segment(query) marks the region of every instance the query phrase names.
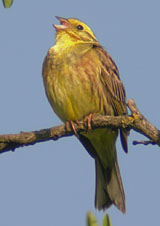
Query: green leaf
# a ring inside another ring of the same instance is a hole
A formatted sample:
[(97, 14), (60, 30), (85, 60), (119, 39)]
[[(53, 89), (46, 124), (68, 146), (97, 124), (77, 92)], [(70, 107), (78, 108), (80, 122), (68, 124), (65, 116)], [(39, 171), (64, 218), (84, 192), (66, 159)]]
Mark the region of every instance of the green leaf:
[(85, 225), (90, 226), (98, 226), (98, 223), (94, 215), (90, 212), (88, 212), (87, 217), (87, 224)]
[(3, 2), (4, 7), (6, 8), (10, 8), (13, 2), (13, 0), (2, 0)]
[(109, 215), (108, 214), (104, 216), (102, 226), (112, 226), (112, 225)]

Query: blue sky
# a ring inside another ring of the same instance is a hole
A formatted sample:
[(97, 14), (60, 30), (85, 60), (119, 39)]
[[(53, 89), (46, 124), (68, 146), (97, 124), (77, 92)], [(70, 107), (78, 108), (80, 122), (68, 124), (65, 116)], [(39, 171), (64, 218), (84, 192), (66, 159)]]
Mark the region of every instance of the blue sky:
[[(105, 47), (115, 61), (119, 69), (121, 77), (126, 89), (128, 99), (133, 98), (142, 113), (158, 128), (160, 124), (159, 114), (160, 110), (159, 97), (160, 72), (159, 68), (160, 62), (160, 30), (159, 26), (160, 16), (159, 12), (160, 2), (155, 0), (151, 1), (139, 0), (130, 1), (124, 0), (81, 1), (69, 0), (25, 1), (15, 0), (10, 9), (5, 9), (0, 4), (0, 101), (1, 105), (0, 114), (0, 133), (17, 133), (21, 131), (28, 131), (41, 129), (61, 124), (61, 122), (53, 112), (45, 96), (41, 74), (41, 65), (49, 47), (55, 43), (55, 31), (51, 25), (58, 22), (54, 16), (71, 17), (76, 17), (87, 23), (93, 30), (101, 44)], [(49, 226), (54, 225), (58, 226), (67, 225), (80, 226), (85, 225), (85, 217), (88, 210), (92, 211), (100, 221), (105, 213), (94, 210), (95, 174), (94, 162), (75, 137), (61, 139), (55, 142), (47, 142), (9, 152), (0, 155), (0, 225), (8, 226), (12, 225), (21, 226)], [(132, 146), (132, 140), (144, 140), (143, 136), (132, 131), (129, 138), (129, 154), (124, 154), (119, 141), (117, 142), (118, 158), (126, 196), (127, 213), (124, 215), (113, 206), (105, 212), (109, 214), (114, 226), (132, 226), (139, 225), (144, 226), (159, 225), (160, 179), (160, 149), (155, 146)]]

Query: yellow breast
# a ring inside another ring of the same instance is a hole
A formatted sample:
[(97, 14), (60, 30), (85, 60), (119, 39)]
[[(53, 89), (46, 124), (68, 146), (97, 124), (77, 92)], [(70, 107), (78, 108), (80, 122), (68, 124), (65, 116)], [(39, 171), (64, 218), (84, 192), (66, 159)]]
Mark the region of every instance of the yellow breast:
[(75, 48), (65, 53), (65, 54), (62, 58), (62, 54), (56, 54), (57, 47), (52, 47), (49, 51), (47, 56), (43, 65), (43, 77), (47, 95), (50, 103), (53, 109), (62, 121), (79, 120), (91, 113), (96, 113), (98, 112), (103, 114), (103, 105), (106, 104), (106, 99), (104, 96), (103, 88), (102, 84), (100, 80), (100, 69), (97, 57), (92, 49), (89, 48), (88, 51), (81, 51)]

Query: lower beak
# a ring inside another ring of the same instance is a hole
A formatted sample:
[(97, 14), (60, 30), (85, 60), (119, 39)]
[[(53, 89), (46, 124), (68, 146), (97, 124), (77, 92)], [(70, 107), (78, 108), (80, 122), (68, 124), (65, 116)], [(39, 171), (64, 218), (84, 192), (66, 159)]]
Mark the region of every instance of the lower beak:
[(57, 20), (58, 19), (60, 23), (60, 25), (57, 25), (53, 24), (53, 25), (56, 30), (56, 31), (63, 30), (70, 28), (70, 24), (67, 19), (60, 17), (56, 16)]

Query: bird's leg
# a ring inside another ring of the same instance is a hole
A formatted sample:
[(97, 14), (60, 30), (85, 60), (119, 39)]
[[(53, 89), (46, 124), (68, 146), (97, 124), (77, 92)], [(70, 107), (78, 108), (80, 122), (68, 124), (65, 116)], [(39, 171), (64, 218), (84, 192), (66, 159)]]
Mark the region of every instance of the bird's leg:
[[(67, 121), (65, 122), (65, 126), (67, 131), (70, 131), (70, 128), (74, 133), (74, 134), (78, 139), (79, 137), (79, 136), (75, 127), (75, 124), (79, 124), (78, 120), (73, 121), (71, 120), (72, 121)], [(88, 132), (90, 129), (91, 131), (91, 124), (93, 116), (93, 113), (91, 113), (83, 119), (83, 122), (85, 126), (87, 125)]]
[(74, 133), (76, 137), (80, 137), (79, 136), (75, 128), (75, 123), (77, 123), (77, 121), (73, 122), (74, 121), (66, 121), (65, 124), (66, 130), (70, 131), (69, 130), (71, 129)]
[(87, 127), (88, 131), (91, 130), (91, 125), (93, 117), (93, 113), (90, 113), (89, 115), (84, 118), (84, 124), (87, 124)]

